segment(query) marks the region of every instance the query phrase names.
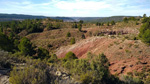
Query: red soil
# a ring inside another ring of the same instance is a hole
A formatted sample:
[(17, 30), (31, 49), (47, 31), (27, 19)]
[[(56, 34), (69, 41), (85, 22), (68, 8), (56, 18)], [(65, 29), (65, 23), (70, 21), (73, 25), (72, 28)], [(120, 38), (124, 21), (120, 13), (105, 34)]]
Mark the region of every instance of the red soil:
[[(75, 53), (78, 58), (86, 58), (87, 54), (87, 52), (91, 51), (90, 52), (99, 55), (97, 54), (104, 53), (106, 55), (109, 60), (110, 64), (110, 66), (109, 68), (111, 73), (114, 74), (118, 73), (119, 74), (127, 74), (129, 72), (137, 71), (141, 71), (143, 68), (143, 66), (147, 66), (145, 67), (150, 68), (150, 52), (144, 52), (144, 50), (150, 49), (149, 47), (144, 46), (141, 42), (137, 43), (133, 40), (125, 40), (123, 43), (122, 40), (117, 39), (113, 39), (105, 37), (106, 38), (98, 37), (92, 37), (84, 40), (83, 40), (80, 42), (73, 45), (66, 46), (59, 49), (56, 53), (59, 58), (60, 58), (64, 57), (67, 52), (71, 51)], [(142, 49), (144, 53), (137, 53), (139, 52), (139, 48), (129, 47), (127, 47), (131, 44), (134, 45), (134, 44), (138, 44), (140, 48), (140, 49)], [(119, 49), (120, 46), (124, 48), (123, 49)], [(140, 46), (141, 45), (143, 46)]]

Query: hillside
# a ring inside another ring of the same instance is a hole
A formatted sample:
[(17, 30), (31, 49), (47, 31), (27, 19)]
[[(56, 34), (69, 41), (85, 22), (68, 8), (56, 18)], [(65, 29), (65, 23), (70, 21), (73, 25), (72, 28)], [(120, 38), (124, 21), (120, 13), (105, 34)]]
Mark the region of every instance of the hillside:
[[(40, 83), (52, 84), (56, 83), (61, 84), (87, 84), (91, 83), (111, 84), (130, 84), (131, 80), (135, 84), (147, 84), (150, 75), (148, 74), (150, 69), (150, 51), (149, 53), (150, 48), (148, 43), (145, 43), (150, 41), (146, 39), (150, 36), (149, 30), (150, 29), (146, 30), (147, 26), (149, 29), (149, 16), (141, 19), (139, 18), (130, 17), (125, 20), (120, 22), (110, 23), (106, 23), (99, 25), (94, 23), (74, 22), (67, 22), (60, 20), (49, 18), (18, 21), (2, 22), (0, 24), (0, 37), (3, 39), (0, 39), (1, 44), (0, 45), (1, 58), (0, 61), (0, 74), (2, 78), (3, 82), (8, 81), (8, 80), (12, 83), (16, 83), (16, 81), (22, 82), (26, 78), (25, 82), (30, 83), (34, 81), (31, 80), (35, 79), (34, 83), (42, 82)], [(12, 53), (6, 53), (10, 51)], [(9, 61), (3, 61), (7, 59)], [(5, 78), (9, 76), (11, 78)], [(42, 79), (40, 80), (36, 79), (38, 78)], [(30, 75), (31, 79), (28, 78)]]
[(56, 17), (42, 16), (35, 16), (31, 15), (17, 14), (0, 14), (0, 21), (8, 21), (19, 20), (32, 19), (40, 19), (49, 18), (61, 20), (68, 21), (74, 21), (74, 19), (67, 17)]
[[(149, 56), (150, 53), (146, 50), (149, 50), (149, 47), (147, 46), (139, 40), (134, 40), (134, 37), (138, 36), (140, 25), (136, 25), (134, 21), (130, 21), (130, 23), (126, 23), (122, 22), (115, 24), (117, 25), (111, 26), (102, 26), (100, 27), (94, 26), (91, 28), (86, 28), (89, 26), (84, 26), (83, 30), (87, 32), (78, 32), (78, 30), (76, 29), (70, 29), (66, 28), (58, 30), (46, 31), (45, 31), (41, 33), (31, 34), (27, 36), (35, 45), (45, 48), (52, 52), (52, 50), (54, 50), (53, 52), (56, 52), (56, 55), (60, 58), (65, 57), (66, 53), (70, 51), (74, 52), (75, 53), (77, 57), (82, 59), (87, 58), (87, 53), (89, 52), (93, 53), (97, 55), (101, 53), (104, 53), (107, 57), (112, 65), (110, 66), (110, 70), (112, 74), (117, 74), (115, 73), (122, 74), (126, 74), (139, 66), (142, 66), (142, 63), (141, 65), (137, 65), (135, 64), (138, 60), (138, 58), (141, 58), (145, 56)], [(77, 43), (73, 45), (69, 45), (71, 37), (76, 37), (74, 38), (76, 38)], [(131, 62), (133, 63), (130, 64), (135, 66), (131, 67), (126, 67), (125, 70), (126, 71), (121, 72), (122, 69), (121, 68), (128, 65), (129, 62)], [(67, 32), (70, 32), (72, 36), (68, 38), (66, 36)], [(86, 40), (81, 38), (83, 34), (86, 36)], [(104, 32), (104, 36), (99, 35)], [(143, 68), (141, 67), (137, 69), (139, 69), (139, 71)], [(49, 48), (48, 45), (49, 45), (53, 46)], [(143, 61), (146, 59), (143, 59), (139, 61)], [(122, 62), (127, 61), (129, 61), (128, 62), (124, 63)], [(132, 62), (133, 61), (130, 60), (135, 60), (135, 62)], [(120, 66), (117, 65), (120, 63)], [(115, 69), (119, 68), (118, 69), (118, 70)], [(92, 35), (89, 34), (91, 33)]]

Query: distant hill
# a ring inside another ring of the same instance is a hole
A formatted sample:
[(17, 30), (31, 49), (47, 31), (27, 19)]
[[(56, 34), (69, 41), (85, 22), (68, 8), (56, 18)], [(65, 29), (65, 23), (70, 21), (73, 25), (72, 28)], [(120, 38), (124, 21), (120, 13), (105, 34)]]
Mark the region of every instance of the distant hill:
[(34, 16), (30, 15), (16, 14), (0, 14), (0, 21), (7, 21), (18, 20), (31, 19), (41, 19), (46, 18), (48, 17), (42, 16)]
[(85, 22), (90, 22), (94, 23), (99, 22), (111, 22), (113, 20), (117, 22), (118, 21), (122, 21), (124, 17), (136, 17), (136, 18), (140, 16), (112, 16), (110, 17), (70, 17), (72, 18), (76, 21), (83, 20)]
[(62, 21), (69, 22), (74, 22), (75, 20), (75, 19), (68, 17), (51, 17), (49, 18), (55, 19), (64, 20)]
[(49, 18), (62, 20), (67, 21), (74, 21), (74, 19), (67, 17), (54, 17), (40, 16), (27, 15), (19, 14), (0, 14), (0, 21), (9, 21), (18, 20), (31, 19), (38, 19)]
[[(139, 17), (139, 16), (111, 16), (111, 17), (92, 18), (90, 19), (90, 18), (85, 19), (85, 18), (83, 19), (85, 22), (92, 22), (95, 23), (95, 22), (109, 22), (113, 20), (117, 22), (117, 21), (122, 21), (124, 17)], [(81, 18), (82, 19), (82, 18)]]
[(76, 21), (82, 20), (85, 21), (92, 21), (92, 20), (104, 18), (105, 17), (70, 17), (72, 18)]
[[(17, 20), (32, 19), (38, 19), (49, 18), (62, 20), (66, 22), (75, 22), (76, 21), (77, 22), (81, 20), (83, 20), (85, 22), (94, 22), (92, 23), (99, 22), (109, 22), (113, 20), (116, 21), (122, 21), (124, 17), (132, 17), (130, 16), (119, 16), (105, 17), (55, 17), (41, 16), (26, 15), (20, 14), (1, 14), (0, 12), (0, 21), (8, 21)], [(136, 16), (131, 16), (134, 17), (138, 17)]]

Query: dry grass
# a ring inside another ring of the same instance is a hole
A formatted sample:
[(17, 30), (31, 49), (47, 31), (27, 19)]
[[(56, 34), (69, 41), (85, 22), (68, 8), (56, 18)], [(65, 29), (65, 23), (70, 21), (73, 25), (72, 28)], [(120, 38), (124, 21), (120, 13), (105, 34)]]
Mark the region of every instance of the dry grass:
[[(150, 54), (149, 49), (150, 51), (150, 48), (139, 40), (134, 40), (134, 38), (138, 36), (140, 25), (141, 27), (141, 23), (138, 25), (135, 24), (137, 23), (133, 21), (127, 22), (129, 23), (120, 22), (113, 26), (105, 26), (107, 25), (101, 26), (99, 27), (94, 24), (90, 23), (87, 24), (83, 24), (83, 30), (88, 32), (79, 32), (78, 29), (74, 29), (70, 26), (74, 23), (67, 23), (69, 22), (63, 23), (61, 22), (59, 23), (63, 25), (61, 29), (52, 30), (48, 31), (45, 31), (41, 33), (37, 33), (31, 34), (27, 36), (33, 43), (39, 47), (42, 47), (47, 49), (51, 52), (56, 52), (57, 56), (60, 57), (64, 57), (64, 56), (68, 51), (72, 51), (80, 58), (86, 58), (87, 54), (89, 51), (97, 55), (101, 53), (104, 53), (112, 64), (110, 67), (110, 69), (111, 73), (115, 74), (116, 73), (123, 74), (119, 72), (123, 71), (122, 70), (122, 67), (126, 67), (123, 72), (124, 73), (131, 72), (134, 70), (141, 70), (141, 68), (142, 64), (138, 65), (135, 63), (139, 61), (136, 59), (140, 57), (144, 59), (141, 60), (145, 60), (149, 62), (150, 57), (148, 57)], [(96, 36), (94, 35), (102, 31), (122, 31), (127, 32), (127, 34), (121, 35), (112, 35)], [(72, 45), (70, 45), (70, 41), (72, 37), (75, 37), (76, 41), (76, 44)], [(69, 32), (71, 33), (71, 37), (66, 37), (67, 32)], [(87, 38), (83, 40), (81, 37), (84, 34), (86, 37)], [(48, 45), (51, 45), (51, 47), (48, 47)], [(132, 65), (132, 67), (128, 67), (131, 65)]]

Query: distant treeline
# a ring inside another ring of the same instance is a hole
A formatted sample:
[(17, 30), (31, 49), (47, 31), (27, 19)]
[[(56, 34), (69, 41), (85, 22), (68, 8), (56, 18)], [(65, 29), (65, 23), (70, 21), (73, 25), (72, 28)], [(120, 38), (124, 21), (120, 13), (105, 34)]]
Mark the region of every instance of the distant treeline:
[(18, 14), (0, 14), (0, 22), (5, 21), (14, 21), (19, 20), (20, 21), (26, 19), (40, 19), (49, 18), (61, 20), (68, 21), (74, 21), (74, 19), (67, 17), (53, 17), (39, 16), (28, 15)]
[(114, 16), (110, 17), (106, 17), (100, 18), (95, 19), (97, 18), (89, 20), (85, 20), (85, 22), (90, 22), (94, 23), (99, 22), (108, 22), (113, 21), (117, 22), (120, 21), (124, 21), (122, 20), (126, 17), (129, 18), (129, 17), (142, 18), (139, 16)]

